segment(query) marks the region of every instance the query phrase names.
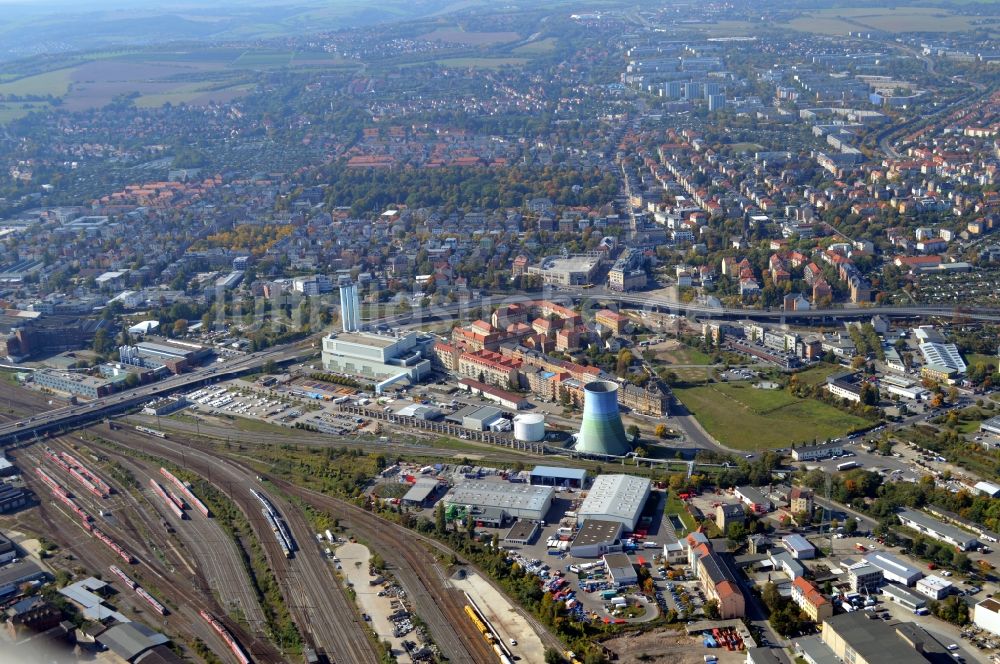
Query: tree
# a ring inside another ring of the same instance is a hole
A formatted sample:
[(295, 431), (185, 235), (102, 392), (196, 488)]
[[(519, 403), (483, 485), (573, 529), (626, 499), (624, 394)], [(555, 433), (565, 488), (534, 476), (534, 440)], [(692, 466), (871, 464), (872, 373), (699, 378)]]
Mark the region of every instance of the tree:
[(721, 617), (719, 603), (717, 600), (713, 599), (708, 601), (704, 604), (703, 609), (706, 618), (712, 620), (717, 620)]
[(446, 529), (446, 522), (443, 502), (439, 502), (435, 508), (435, 528), (438, 534), (444, 534)]
[(616, 371), (617, 375), (624, 376), (627, 374), (628, 370), (634, 359), (633, 355), (629, 349), (622, 349), (617, 356)]
[(93, 343), (93, 351), (101, 355), (107, 355), (114, 349), (113, 340), (106, 329), (102, 328), (96, 332)]
[(188, 323), (187, 319), (181, 318), (175, 320), (173, 326), (173, 336), (182, 336), (186, 334), (188, 330)]
[(856, 519), (850, 518), (845, 521), (844, 525), (845, 533), (850, 535), (856, 532), (858, 528), (858, 524)]
[(555, 648), (550, 647), (545, 649), (544, 658), (545, 664), (565, 664), (566, 661), (562, 654)]
[(668, 436), (669, 430), (666, 425), (661, 423), (655, 427), (655, 435), (659, 438), (665, 438)]
[(640, 430), (638, 426), (634, 424), (627, 426), (626, 433), (635, 441), (639, 440), (640, 434)]

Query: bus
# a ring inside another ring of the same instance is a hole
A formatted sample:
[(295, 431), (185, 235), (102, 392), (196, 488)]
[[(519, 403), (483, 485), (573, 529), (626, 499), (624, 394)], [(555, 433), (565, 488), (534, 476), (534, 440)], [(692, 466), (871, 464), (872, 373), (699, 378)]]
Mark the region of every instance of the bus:
[(837, 471), (844, 471), (860, 467), (860, 463), (856, 461), (847, 461), (837, 465)]

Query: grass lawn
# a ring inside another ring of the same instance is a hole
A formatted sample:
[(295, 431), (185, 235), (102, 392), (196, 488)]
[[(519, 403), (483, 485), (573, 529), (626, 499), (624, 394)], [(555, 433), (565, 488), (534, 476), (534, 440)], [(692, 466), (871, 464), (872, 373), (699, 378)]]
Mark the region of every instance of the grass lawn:
[(785, 390), (766, 390), (756, 389), (745, 383), (721, 383), (691, 387), (675, 387), (674, 394), (710, 434), (724, 445), (732, 448), (750, 450), (775, 448), (841, 436), (870, 424), (867, 420), (841, 411), (834, 407), (816, 400), (796, 398)]
[(234, 416), (233, 421), (236, 428), (242, 431), (256, 433), (274, 433), (279, 432), (287, 435), (290, 429), (264, 421)]
[(677, 515), (684, 525), (684, 532), (677, 532), (678, 537), (682, 537), (687, 534), (695, 530), (696, 526), (694, 519), (688, 510), (686, 504), (682, 501), (672, 491), (667, 493), (667, 498), (665, 508), (665, 515)]
[(821, 364), (796, 374), (798, 382), (802, 385), (806, 385), (811, 386), (824, 383), (829, 376), (845, 370), (838, 365), (822, 363)]
[[(684, 382), (704, 382), (712, 374), (711, 357), (701, 351), (683, 344), (679, 344), (667, 350), (660, 351), (655, 349), (656, 360), (653, 364), (654, 370), (664, 366), (670, 369), (670, 365), (681, 365), (682, 368), (672, 369)], [(683, 365), (705, 365), (704, 368)]]
[(973, 354), (971, 353), (964, 356), (969, 367), (990, 364), (995, 367), (1000, 366), (1000, 358), (995, 355)]

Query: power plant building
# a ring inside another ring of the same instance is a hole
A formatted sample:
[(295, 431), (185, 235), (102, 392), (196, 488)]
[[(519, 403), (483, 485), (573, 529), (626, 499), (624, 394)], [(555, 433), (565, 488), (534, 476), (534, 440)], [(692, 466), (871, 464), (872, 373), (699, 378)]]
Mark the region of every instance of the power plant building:
[(627, 531), (634, 531), (651, 491), (651, 481), (646, 478), (621, 474), (601, 475), (596, 478), (589, 492), (577, 512), (579, 523), (584, 523), (589, 519), (621, 522)]
[(584, 386), (584, 409), (581, 427), (574, 449), (579, 452), (607, 455), (622, 456), (631, 451), (631, 446), (627, 438), (618, 405), (618, 384), (611, 381), (591, 381)]

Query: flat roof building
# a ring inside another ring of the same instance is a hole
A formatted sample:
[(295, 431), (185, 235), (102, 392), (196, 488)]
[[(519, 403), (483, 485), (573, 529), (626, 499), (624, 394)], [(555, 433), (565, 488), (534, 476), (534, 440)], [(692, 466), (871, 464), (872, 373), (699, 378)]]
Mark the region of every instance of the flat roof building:
[(395, 379), (407, 378), (411, 383), (416, 383), (431, 372), (431, 362), (423, 357), (423, 340), (417, 333), (411, 332), (395, 336), (381, 335), (364, 332), (341, 332), (324, 336), (322, 343), (322, 363), (325, 370), (369, 379), (377, 382), (376, 391), (380, 393), (382, 383)]
[(512, 483), (469, 480), (454, 486), (443, 499), (446, 505), (465, 506), (482, 510), (491, 509), (500, 510), (513, 518), (543, 520), (550, 507), (554, 493), (554, 488)]
[(884, 582), (884, 575), (882, 569), (863, 561), (852, 564), (848, 566), (848, 580), (852, 592), (875, 592)]
[(988, 496), (992, 498), (1000, 496), (1000, 486), (986, 481), (980, 481), (975, 484), (973, 488), (979, 494)]
[(975, 536), (962, 529), (938, 520), (922, 512), (908, 509), (904, 509), (896, 514), (903, 526), (924, 534), (966, 551), (976, 547), (979, 543)]
[(531, 471), (530, 478), (530, 483), (534, 485), (544, 485), (563, 486), (577, 488), (581, 488), (585, 486), (586, 478), (586, 470), (582, 469), (568, 468), (549, 466), (537, 466)]
[(599, 253), (564, 256), (552, 256), (544, 258), (539, 266), (528, 266), (528, 274), (541, 276), (545, 284), (560, 285), (584, 285), (592, 283), (602, 261)]
[(920, 593), (934, 600), (941, 600), (951, 593), (954, 589), (953, 584), (948, 580), (938, 576), (933, 575), (929, 575), (917, 581), (916, 586), (916, 590)]
[(540, 530), (540, 526), (536, 521), (519, 519), (513, 525), (503, 538), (504, 543), (510, 545), (518, 545), (522, 546), (529, 545), (537, 538)]
[(578, 521), (583, 522), (591, 518), (621, 522), (627, 531), (634, 531), (651, 491), (651, 483), (648, 478), (619, 474), (601, 475), (596, 478), (587, 496), (578, 510)]
[(607, 568), (609, 578), (614, 585), (621, 586), (626, 586), (635, 585), (638, 581), (638, 577), (637, 572), (629, 557), (623, 553), (609, 553), (602, 556)]
[(919, 579), (923, 577), (923, 573), (918, 569), (910, 565), (904, 563), (890, 554), (882, 552), (872, 552), (865, 556), (864, 560), (870, 564), (882, 570), (884, 578), (888, 581), (896, 582), (908, 586), (913, 586)]
[(805, 461), (828, 458), (834, 456), (840, 456), (843, 452), (843, 445), (839, 442), (828, 442), (812, 445), (806, 445), (793, 448), (791, 454), (794, 461)]
[(608, 553), (620, 551), (622, 547), (620, 542), (623, 530), (623, 523), (616, 521), (610, 521), (593, 518), (586, 521), (578, 532), (572, 543), (570, 550), (571, 555), (575, 557), (594, 558), (602, 556)]

